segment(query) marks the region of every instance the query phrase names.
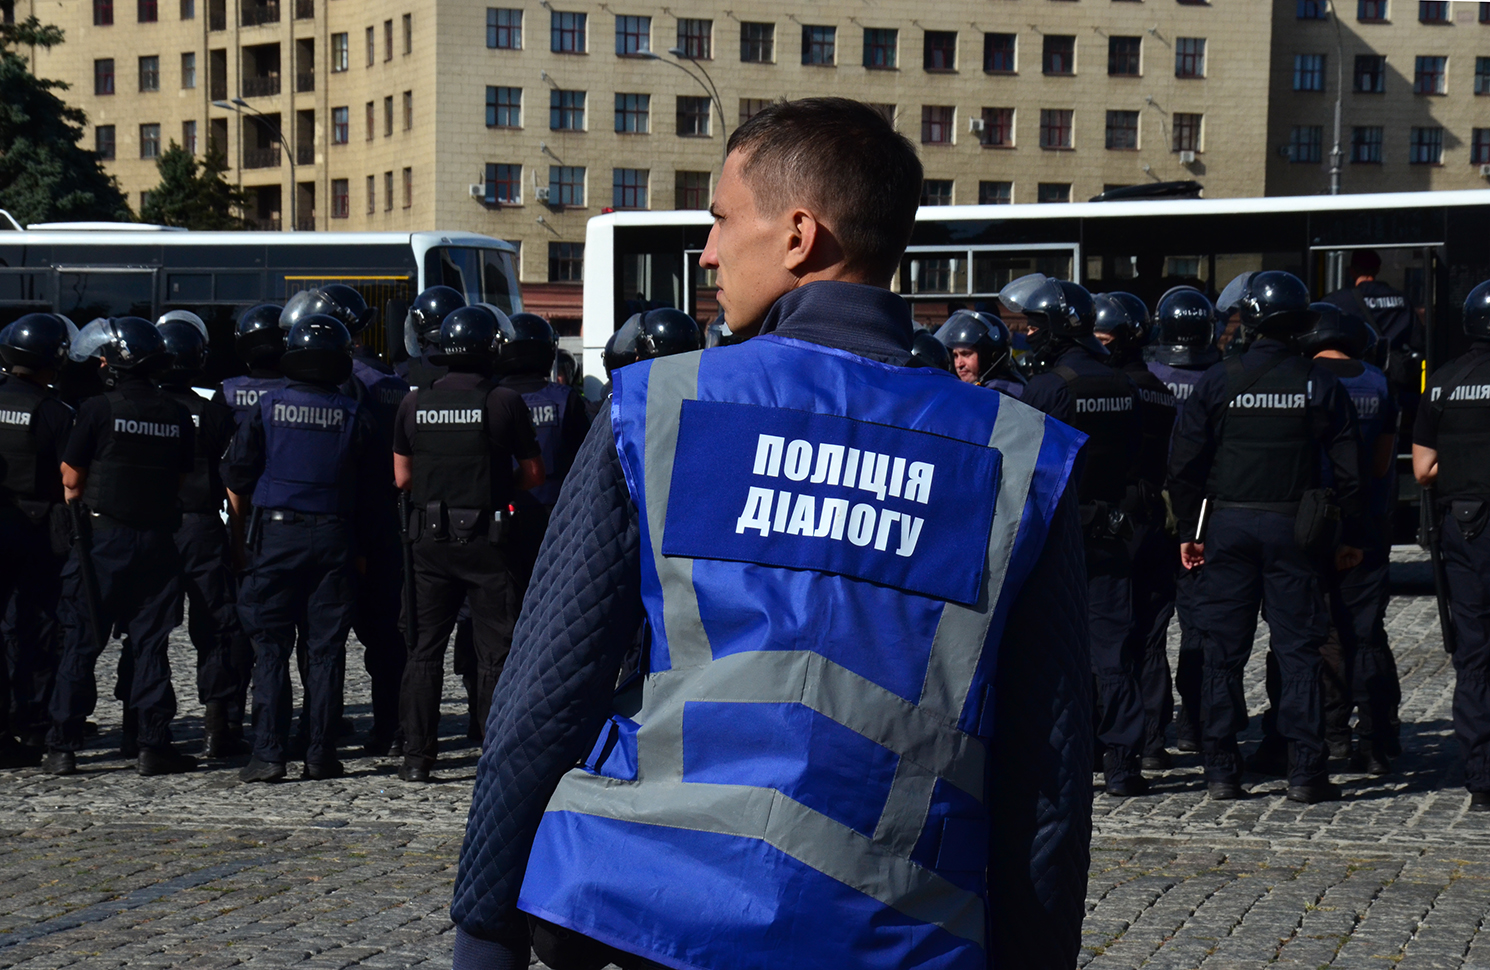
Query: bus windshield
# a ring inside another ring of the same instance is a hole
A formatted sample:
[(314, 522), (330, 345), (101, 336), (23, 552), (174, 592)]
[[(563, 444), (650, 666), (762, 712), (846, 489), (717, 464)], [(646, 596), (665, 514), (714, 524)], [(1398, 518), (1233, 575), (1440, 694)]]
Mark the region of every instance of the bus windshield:
[(521, 311), (521, 301), (513, 284), (516, 272), (509, 254), (503, 250), (452, 246), (432, 248), (427, 254), (425, 272), (426, 286), (443, 284), (461, 292), (469, 303), (489, 303), (509, 315)]

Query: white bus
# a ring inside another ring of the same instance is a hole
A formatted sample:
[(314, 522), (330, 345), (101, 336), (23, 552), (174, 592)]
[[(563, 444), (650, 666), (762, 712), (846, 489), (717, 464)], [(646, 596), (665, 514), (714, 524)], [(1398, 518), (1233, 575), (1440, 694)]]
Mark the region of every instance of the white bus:
[(262, 302), (283, 302), (296, 292), (335, 281), (356, 287), (381, 315), (366, 339), (390, 360), (402, 355), (402, 326), (409, 300), (427, 286), (444, 283), (462, 291), (470, 302), (488, 302), (510, 313), (523, 309), (515, 265), (517, 251), (511, 244), (486, 236), (462, 232), (360, 233), (192, 232), (145, 225), (84, 223), (20, 226), (0, 212), (0, 326), (29, 311), (60, 312), (81, 325), (98, 316), (137, 315), (152, 319), (169, 309), (189, 309), (205, 318), (212, 340), (210, 375), (218, 378), (242, 370), (232, 352), (232, 329), (244, 309)]

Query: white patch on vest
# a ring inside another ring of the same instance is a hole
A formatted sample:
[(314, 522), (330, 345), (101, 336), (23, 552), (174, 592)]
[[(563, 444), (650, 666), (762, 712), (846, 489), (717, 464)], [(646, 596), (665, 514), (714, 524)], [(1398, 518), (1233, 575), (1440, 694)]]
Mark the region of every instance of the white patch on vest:
[(246, 408), (255, 406), (263, 392), (263, 389), (236, 389), (234, 392), (234, 402), (236, 407), (242, 408)]
[(191, 418), (194, 428), (200, 428), (200, 416), (196, 414), (192, 414)]
[(532, 421), (535, 427), (544, 427), (551, 426), (557, 423), (557, 407), (551, 403), (542, 405), (530, 405)]
[(1261, 410), (1300, 410), (1306, 407), (1308, 394), (1298, 393), (1255, 393), (1249, 392), (1237, 396), (1230, 404), (1231, 408)]
[[(1449, 397), (1449, 401), (1481, 401), (1490, 399), (1490, 384), (1482, 384), (1478, 385), (1461, 385), (1455, 388)], [(1442, 387), (1433, 387), (1431, 397), (1436, 402), (1442, 395)]]
[(483, 409), (416, 409), (416, 425), (480, 425), (483, 420)]
[(1187, 400), (1191, 396), (1194, 385), (1177, 382), (1173, 383), (1166, 383), (1177, 401)]
[(865, 452), (839, 444), (813, 444), (799, 438), (787, 444), (783, 436), (760, 434), (752, 470), (753, 475), (774, 478), (784, 476), (792, 481), (806, 481), (811, 472), (810, 483), (859, 489), (875, 493), (881, 502), (888, 496), (928, 504), (935, 469), (933, 464), (885, 454)]
[(1176, 402), (1173, 394), (1167, 394), (1154, 389), (1137, 387), (1139, 398), (1148, 403), (1172, 408)]
[(1368, 307), (1374, 310), (1402, 307), (1405, 306), (1405, 300), (1403, 296), (1389, 295), (1390, 296), (1364, 297), (1364, 300)]
[(376, 392), (376, 396), (381, 403), (392, 405), (396, 405), (400, 403), (407, 392), (399, 389), (395, 386), (382, 386)]
[(1133, 397), (1112, 397), (1110, 398), (1076, 398), (1075, 403), (1075, 409), (1077, 413), (1105, 413), (1131, 411), (1133, 407)]
[(1362, 397), (1353, 397), (1352, 400), (1359, 416), (1362, 417), (1374, 417), (1379, 413), (1381, 400), (1375, 395)]
[(130, 434), (164, 438), (180, 438), (180, 425), (115, 418), (113, 430), (117, 434)]
[(324, 428), (340, 427), (345, 424), (346, 412), (343, 408), (321, 407), (275, 403), (273, 410), (273, 420), (278, 424), (313, 426)]
[(32, 417), (31, 413), (26, 411), (6, 410), (0, 410), (0, 424), (30, 427)]

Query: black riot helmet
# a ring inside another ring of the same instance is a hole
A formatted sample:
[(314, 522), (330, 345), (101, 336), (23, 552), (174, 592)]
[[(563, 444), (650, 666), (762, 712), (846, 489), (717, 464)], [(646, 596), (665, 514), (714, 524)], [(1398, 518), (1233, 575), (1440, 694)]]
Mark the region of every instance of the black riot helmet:
[(287, 302), (281, 314), (280, 327), (288, 332), (299, 321), (313, 315), (327, 315), (341, 322), (351, 336), (355, 336), (363, 331), (377, 313), (369, 307), (359, 292), (346, 284), (333, 283), (294, 294)]
[(483, 303), (460, 308), (447, 315), (441, 326), (439, 340), (439, 354), (431, 356), (431, 362), (458, 370), (483, 370), (495, 364), (504, 346), (512, 342), (515, 336), (515, 329), (510, 319), (496, 307)]
[(639, 314), (630, 318), (608, 338), (602, 356), (603, 364), (609, 377), (614, 371), (637, 361), (636, 336), (639, 329)]
[(7, 368), (21, 367), (34, 371), (59, 369), (67, 360), (73, 332), (65, 319), (50, 313), (30, 313), (22, 316), (0, 330), (0, 356)]
[(1108, 357), (1108, 351), (1094, 335), (1096, 308), (1088, 291), (1075, 283), (1050, 278), (1036, 272), (1014, 280), (1000, 291), (999, 298), (1005, 307), (1026, 314), (1031, 328), (1027, 337), (1033, 354), (1037, 359), (1048, 363), (1070, 346), (1079, 345), (1098, 357)]
[(157, 326), (165, 343), (166, 351), (170, 358), (165, 376), (187, 381), (200, 375), (205, 368), (208, 352), (208, 339), (205, 324), (193, 314), (195, 321), (171, 314), (184, 314), (190, 311), (174, 311), (161, 319)]
[(1136, 358), (1150, 335), (1150, 317), (1147, 307), (1139, 297), (1130, 293), (1118, 291), (1093, 295), (1092, 299), (1095, 307), (1094, 333), (1106, 334), (1110, 337), (1107, 347), (1114, 365), (1120, 366)]
[(637, 360), (646, 360), (699, 350), (703, 348), (703, 335), (693, 318), (679, 310), (671, 308), (658, 308), (632, 317), (639, 320), (636, 335)]
[(913, 334), (909, 366), (916, 367), (935, 368), (951, 372), (953, 368), (951, 355), (948, 349), (936, 336), (926, 329), (917, 329)]
[(519, 312), (509, 317), (513, 332), (511, 340), (503, 344), (500, 350), (500, 361), (505, 372), (516, 374), (532, 374), (546, 377), (552, 372), (558, 348), (558, 337), (548, 321), (535, 313)]
[(935, 337), (948, 351), (949, 361), (953, 349), (971, 349), (979, 355), (979, 383), (984, 382), (1008, 362), (1011, 352), (1011, 334), (998, 316), (984, 311), (958, 310), (949, 317), (936, 332)]
[(408, 310), (405, 321), (405, 348), (411, 357), (416, 357), (438, 346), (441, 324), (450, 313), (468, 305), (465, 297), (456, 289), (443, 285), (436, 285), (427, 288), (418, 295)]
[(566, 386), (575, 386), (578, 375), (578, 362), (572, 353), (560, 347), (556, 352), (552, 378), (553, 382)]
[(297, 321), (287, 335), (285, 352), (279, 363), (280, 370), (288, 379), (330, 386), (341, 385), (352, 373), (352, 338), (345, 325), (337, 318), (323, 314), (310, 314)]
[(268, 303), (258, 305), (243, 313), (236, 323), (234, 349), (240, 359), (251, 368), (260, 369), (274, 368), (284, 351), (285, 332), (280, 327), (282, 308), (276, 304)]
[(1264, 271), (1239, 275), (1227, 284), (1217, 301), (1217, 311), (1223, 317), (1229, 317), (1232, 311), (1238, 312), (1243, 326), (1265, 336), (1285, 338), (1299, 334), (1312, 326), (1315, 316), (1307, 287), (1298, 277), (1283, 271)]
[(1474, 286), (1466, 299), (1463, 311), (1463, 325), (1466, 335), (1475, 341), (1490, 340), (1490, 279)]
[(1313, 303), (1309, 309), (1318, 315), (1312, 327), (1294, 338), (1294, 346), (1302, 354), (1312, 357), (1325, 350), (1339, 351), (1354, 359), (1364, 359), (1375, 342), (1375, 335), (1363, 319), (1355, 315), (1343, 311), (1333, 303)]
[(1216, 345), (1218, 334), (1218, 321), (1215, 308), (1207, 296), (1195, 287), (1181, 286), (1170, 289), (1160, 299), (1155, 310), (1151, 343), (1145, 350), (1146, 358), (1172, 367), (1192, 369), (1206, 368), (1218, 362), (1222, 356)]
[(169, 359), (163, 337), (153, 323), (140, 317), (126, 316), (122, 317), (96, 319), (80, 330), (78, 336), (72, 341), (69, 354), (73, 359), (81, 361), (99, 357), (111, 370), (122, 373), (147, 373), (168, 363)]

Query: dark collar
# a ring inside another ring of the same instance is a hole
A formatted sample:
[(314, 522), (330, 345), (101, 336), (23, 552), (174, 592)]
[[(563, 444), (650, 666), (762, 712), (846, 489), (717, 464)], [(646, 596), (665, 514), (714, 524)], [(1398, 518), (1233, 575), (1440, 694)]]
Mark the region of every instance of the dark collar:
[(908, 365), (911, 355), (913, 323), (909, 305), (898, 295), (880, 287), (832, 281), (818, 281), (798, 288), (779, 298), (769, 311), (760, 331), (840, 350), (873, 360), (900, 366)]

